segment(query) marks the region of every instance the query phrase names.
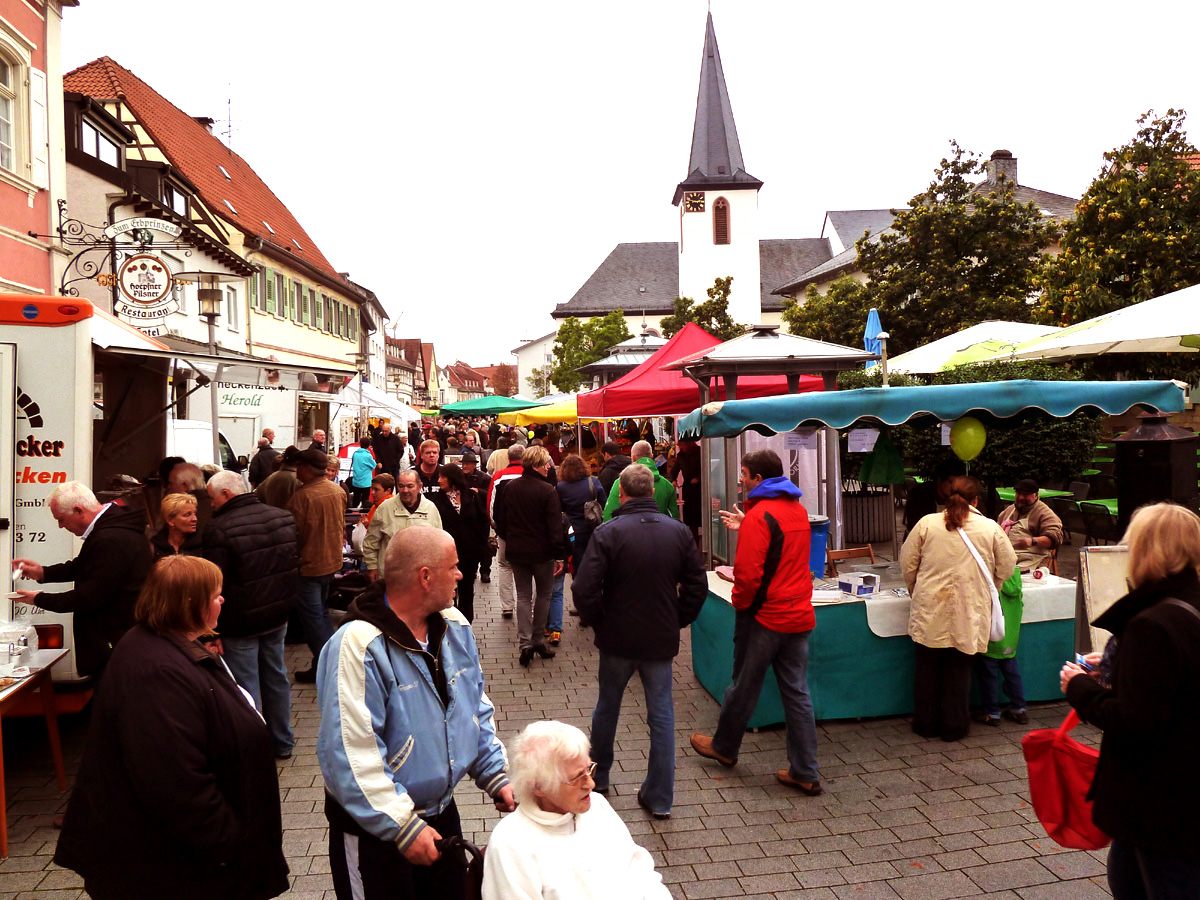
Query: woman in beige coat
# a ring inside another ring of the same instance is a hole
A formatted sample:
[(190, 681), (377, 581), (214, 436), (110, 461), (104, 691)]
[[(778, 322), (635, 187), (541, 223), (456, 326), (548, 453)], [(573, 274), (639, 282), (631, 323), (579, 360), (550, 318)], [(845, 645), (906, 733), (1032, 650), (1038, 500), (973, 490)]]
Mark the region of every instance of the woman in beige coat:
[(916, 644), (913, 731), (924, 737), (940, 736), (944, 741), (960, 740), (969, 732), (969, 691), (973, 655), (986, 651), (991, 623), (991, 591), (983, 572), (963, 540), (963, 533), (971, 542), (997, 587), (1011, 576), (1016, 562), (1015, 552), (1004, 530), (977, 510), (982, 485), (972, 477), (957, 477), (952, 481), (945, 511), (921, 517), (904, 544), (900, 556), (904, 577), (911, 596), (909, 634)]

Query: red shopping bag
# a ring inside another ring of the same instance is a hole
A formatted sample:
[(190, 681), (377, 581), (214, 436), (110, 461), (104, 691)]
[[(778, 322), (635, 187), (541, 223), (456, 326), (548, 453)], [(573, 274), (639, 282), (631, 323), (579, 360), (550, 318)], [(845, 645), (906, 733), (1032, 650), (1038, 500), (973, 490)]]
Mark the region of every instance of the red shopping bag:
[(1068, 733), (1081, 722), (1073, 708), (1058, 729), (1041, 729), (1029, 732), (1022, 740), (1022, 748), (1028, 766), (1031, 801), (1035, 812), (1051, 839), (1063, 847), (1084, 850), (1102, 849), (1112, 840), (1094, 824), (1092, 818), (1092, 801), (1085, 799), (1094, 778), (1100, 752), (1073, 740)]

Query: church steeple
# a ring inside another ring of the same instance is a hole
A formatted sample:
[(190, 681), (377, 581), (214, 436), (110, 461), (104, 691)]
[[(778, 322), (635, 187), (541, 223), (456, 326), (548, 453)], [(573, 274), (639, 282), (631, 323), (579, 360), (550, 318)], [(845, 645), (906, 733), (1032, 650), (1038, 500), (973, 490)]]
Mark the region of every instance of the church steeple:
[(687, 176), (676, 188), (673, 203), (677, 205), (686, 190), (716, 190), (726, 188), (759, 188), (763, 184), (745, 171), (739, 142), (716, 39), (712, 16), (708, 13), (694, 128)]

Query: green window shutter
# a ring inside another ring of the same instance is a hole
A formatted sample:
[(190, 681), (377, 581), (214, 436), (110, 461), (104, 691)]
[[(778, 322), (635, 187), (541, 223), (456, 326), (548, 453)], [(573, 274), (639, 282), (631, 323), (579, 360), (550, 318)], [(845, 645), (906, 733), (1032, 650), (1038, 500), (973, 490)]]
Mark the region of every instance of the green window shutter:
[(299, 283), (294, 279), (290, 280), (289, 291), (289, 300), (288, 317), (292, 322), (297, 321), (297, 311), (298, 307), (297, 296), (299, 288)]
[(265, 272), (265, 311), (270, 314), (274, 314), (276, 310), (275, 286), (276, 282), (274, 270), (268, 269)]
[(301, 316), (303, 324), (307, 325), (311, 324), (311, 307), (312, 291), (309, 287), (305, 286), (303, 290), (302, 312)]
[(315, 326), (318, 330), (322, 330), (324, 326), (323, 294), (315, 294), (314, 299), (314, 311), (315, 315), (314, 322)]
[(343, 339), (348, 337), (348, 307), (344, 304), (340, 304), (340, 335)]
[(258, 276), (257, 273), (247, 278), (248, 302), (248, 307), (252, 309), (257, 307), (257, 280)]
[(336, 332), (336, 310), (335, 301), (330, 297), (326, 297), (326, 332), (332, 334)]
[(355, 307), (350, 307), (350, 339), (353, 341), (357, 341), (358, 337), (358, 309)]

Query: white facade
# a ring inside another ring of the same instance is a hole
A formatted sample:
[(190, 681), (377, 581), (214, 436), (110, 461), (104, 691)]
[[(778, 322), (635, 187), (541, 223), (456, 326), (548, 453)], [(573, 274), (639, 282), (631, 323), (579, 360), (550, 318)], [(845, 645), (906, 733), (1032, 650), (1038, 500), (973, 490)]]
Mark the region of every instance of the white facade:
[(557, 330), (539, 338), (524, 343), (511, 352), (517, 357), (517, 368), (518, 382), (517, 393), (526, 396), (532, 396), (536, 393), (552, 393), (555, 389), (552, 384), (547, 383), (544, 390), (540, 391), (531, 386), (528, 380), (533, 375), (533, 370), (554, 365), (554, 346), (557, 335)]
[[(690, 297), (699, 304), (707, 299), (707, 292), (717, 278), (734, 277), (729, 302), (729, 314), (735, 322), (758, 324), (762, 322), (757, 187), (704, 192), (704, 208), (702, 212), (687, 212), (685, 199), (680, 202), (679, 283), (679, 296)], [(720, 199), (728, 203), (728, 244), (717, 244), (714, 232), (714, 214)]]

